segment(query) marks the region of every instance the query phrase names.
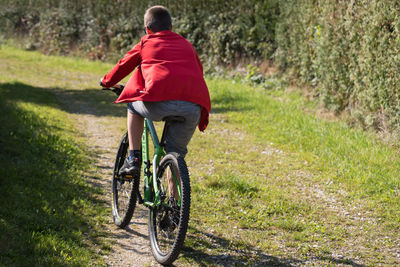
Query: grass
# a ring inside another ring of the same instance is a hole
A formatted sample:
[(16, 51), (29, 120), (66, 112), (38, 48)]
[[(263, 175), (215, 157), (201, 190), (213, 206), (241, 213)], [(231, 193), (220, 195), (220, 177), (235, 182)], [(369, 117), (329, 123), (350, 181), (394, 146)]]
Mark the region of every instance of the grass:
[[(99, 249), (106, 251), (110, 249), (110, 245), (104, 240), (105, 232), (100, 226), (104, 224), (109, 212), (100, 196), (102, 195), (101, 189), (90, 186), (82, 170), (93, 170), (87, 149), (76, 133), (75, 127), (53, 93), (46, 89), (11, 79), (8, 72), (3, 71), (0, 80), (0, 122), (2, 126), (0, 133), (0, 200), (1, 204), (0, 209), (0, 264), (7, 266), (49, 266), (56, 265), (85, 266), (102, 264), (102, 259), (98, 253)], [(32, 60), (32, 53), (26, 53), (27, 58), (14, 58), (20, 62)], [(21, 77), (33, 70), (29, 66), (20, 72)], [(13, 48), (5, 54), (26, 54)], [(3, 48), (1, 51), (1, 61), (5, 60)], [(6, 68), (13, 68), (10, 63)], [(45, 59), (38, 55), (34, 57)]]
[[(190, 227), (184, 250), (176, 264), (193, 266), (272, 265), (298, 264), (303, 265), (395, 265), (400, 263), (400, 221), (399, 150), (382, 142), (374, 134), (351, 128), (337, 119), (325, 119), (318, 115), (318, 104), (290, 90), (265, 90), (242, 83), (237, 80), (207, 79), (213, 106), (209, 127), (205, 133), (196, 132), (190, 144), (187, 159), (191, 174), (192, 200)], [(1, 207), (1, 229), (10, 233), (0, 240), (1, 262), (9, 263), (22, 262), (21, 253), (29, 253), (26, 262), (38, 262), (43, 258), (54, 265), (68, 257), (83, 266), (92, 258), (96, 260), (96, 247), (109, 245), (102, 240), (101, 230), (95, 227), (96, 223), (101, 224), (106, 216), (96, 203), (98, 191), (85, 185), (80, 170), (88, 167), (87, 153), (64, 108), (54, 98), (53, 91), (71, 94), (78, 100), (94, 106), (108, 116), (123, 121), (124, 114), (109, 105), (110, 99), (96, 91), (98, 78), (110, 69), (111, 65), (77, 59), (43, 56), (35, 52), (27, 52), (4, 46), (0, 49), (0, 71), (4, 76), (0, 80), (2, 125), (8, 125), (1, 132), (2, 177), (11, 177), (1, 180), (2, 203), (13, 203), (8, 207)], [(36, 172), (14, 172), (22, 164), (27, 164)], [(60, 244), (61, 249), (53, 252), (51, 244)], [(15, 244), (8, 250), (8, 238)], [(35, 221), (25, 225), (19, 221)], [(70, 224), (73, 231), (68, 234)], [(51, 185), (52, 190), (44, 190)]]
[[(227, 84), (218, 81), (215, 83), (211, 82), (209, 86), (214, 89), (214, 102), (217, 108), (226, 106), (227, 115), (233, 123), (239, 124), (256, 136), (259, 141), (265, 140), (274, 143), (282, 149), (297, 153), (298, 157), (307, 160), (313, 171), (323, 171), (317, 178), (320, 181), (331, 181), (336, 185), (335, 190), (344, 187), (349, 194), (349, 201), (369, 199), (379, 207), (378, 214), (387, 219), (387, 223), (399, 230), (400, 211), (396, 208), (400, 203), (400, 167), (399, 150), (385, 144), (371, 134), (355, 129), (351, 129), (344, 123), (339, 121), (333, 122), (324, 121), (312, 114), (305, 113), (302, 109), (309, 104), (302, 98), (293, 94), (282, 94), (282, 92), (269, 92), (244, 86), (240, 90), (232, 91)], [(290, 102), (283, 102), (276, 99), (283, 99)], [(228, 95), (233, 101), (226, 100)], [(251, 110), (245, 111), (250, 106)]]
[[(289, 264), (293, 262), (321, 264), (336, 264), (340, 263), (357, 264), (394, 264), (400, 260), (395, 248), (399, 241), (400, 213), (398, 209), (400, 203), (399, 188), (400, 161), (397, 148), (388, 146), (371, 134), (349, 127), (343, 122), (325, 120), (316, 115), (317, 104), (306, 100), (301, 95), (286, 91), (268, 91), (230, 80), (209, 80), (208, 84), (212, 91), (213, 114), (209, 130), (204, 134), (198, 134), (191, 144), (190, 163), (194, 190), (193, 225), (200, 225), (191, 230), (192, 242), (205, 239), (198, 233), (213, 231), (213, 235), (230, 240), (228, 254), (235, 255), (238, 263), (245, 264), (237, 250), (261, 249), (254, 263), (273, 264)], [(214, 245), (206, 241), (203, 245), (192, 244), (198, 249), (187, 254), (188, 263), (197, 256), (202, 258), (217, 256), (212, 252), (208, 252)], [(225, 260), (219, 256), (220, 264), (224, 264)]]

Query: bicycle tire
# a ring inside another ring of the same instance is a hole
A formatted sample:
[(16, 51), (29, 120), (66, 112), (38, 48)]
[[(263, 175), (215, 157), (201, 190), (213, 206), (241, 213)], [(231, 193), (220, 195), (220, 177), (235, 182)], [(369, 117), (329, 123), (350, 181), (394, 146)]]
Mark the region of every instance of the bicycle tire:
[(123, 164), (128, 152), (129, 144), (127, 132), (122, 138), (119, 146), (114, 166), (113, 178), (112, 183), (112, 214), (114, 223), (121, 228), (125, 228), (130, 222), (134, 212), (136, 206), (138, 190), (139, 190), (139, 183), (140, 177), (135, 176), (131, 178), (125, 178), (118, 175), (119, 170)]
[[(186, 164), (183, 158), (174, 153), (169, 153), (160, 162), (157, 172), (157, 182), (162, 183), (161, 179), (165, 173), (166, 169), (170, 166), (179, 172), (180, 180), (181, 192), (180, 207), (176, 206), (176, 208), (165, 208), (165, 203), (163, 203), (157, 207), (150, 208), (149, 213), (149, 219), (148, 223), (149, 229), (149, 235), (153, 256), (161, 265), (170, 265), (177, 258), (184, 243), (189, 221), (191, 196), (190, 195), (190, 183), (188, 169)], [(176, 229), (176, 234), (173, 239), (168, 242), (173, 244), (169, 248), (164, 249), (161, 238), (168, 230), (168, 235), (172, 228), (174, 233)], [(160, 187), (160, 194), (164, 194), (166, 195), (165, 188)], [(179, 222), (173, 221), (178, 217), (176, 212), (178, 212), (179, 207)], [(177, 201), (170, 197), (165, 197), (170, 201)]]

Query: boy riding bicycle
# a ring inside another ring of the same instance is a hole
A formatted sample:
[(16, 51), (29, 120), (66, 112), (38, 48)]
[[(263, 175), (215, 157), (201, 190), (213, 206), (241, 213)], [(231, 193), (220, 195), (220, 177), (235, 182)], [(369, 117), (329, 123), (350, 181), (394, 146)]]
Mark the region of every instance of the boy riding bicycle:
[(208, 124), (208, 117), (211, 106), (209, 92), (203, 77), (203, 71), (201, 63), (194, 48), (189, 41), (172, 31), (172, 23), (169, 11), (164, 6), (153, 6), (147, 10), (144, 16), (144, 23), (146, 34), (113, 68), (110, 72), (103, 77), (100, 84), (105, 87), (112, 87), (134, 70), (132, 75), (115, 103), (127, 103), (128, 111), (127, 117), (129, 146), (129, 155), (120, 170), (120, 175), (128, 174), (139, 175), (141, 165), (141, 139), (145, 117), (157, 122), (171, 116), (177, 116), (185, 118), (183, 122), (173, 121), (170, 125), (166, 134), (166, 153), (175, 152), (184, 158), (187, 152), (187, 146), (197, 125), (200, 131), (204, 131)]

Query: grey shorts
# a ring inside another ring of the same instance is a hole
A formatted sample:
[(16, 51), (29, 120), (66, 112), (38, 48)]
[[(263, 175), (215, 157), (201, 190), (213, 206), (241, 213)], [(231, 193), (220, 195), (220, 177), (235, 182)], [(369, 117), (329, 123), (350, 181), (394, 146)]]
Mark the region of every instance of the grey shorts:
[(162, 121), (165, 117), (172, 116), (180, 116), (185, 118), (185, 122), (171, 122), (166, 134), (166, 146), (165, 148), (167, 153), (172, 152), (178, 153), (184, 157), (187, 153), (187, 146), (199, 122), (201, 110), (199, 105), (190, 102), (177, 100), (169, 100), (171, 101), (149, 102), (137, 101), (127, 104), (128, 112), (139, 115), (154, 121)]

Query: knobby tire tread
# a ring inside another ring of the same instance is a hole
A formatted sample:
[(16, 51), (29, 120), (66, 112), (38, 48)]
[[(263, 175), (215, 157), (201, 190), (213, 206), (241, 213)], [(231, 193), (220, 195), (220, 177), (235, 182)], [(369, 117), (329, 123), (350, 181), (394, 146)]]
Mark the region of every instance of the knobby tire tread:
[(139, 190), (139, 183), (140, 177), (133, 177), (132, 180), (133, 185), (132, 189), (130, 193), (129, 201), (127, 209), (125, 213), (121, 218), (117, 209), (118, 198), (117, 200), (118, 195), (117, 188), (116, 189), (117, 183), (116, 174), (119, 170), (122, 165), (127, 153), (127, 149), (129, 145), (127, 136), (127, 132), (122, 138), (119, 146), (114, 166), (114, 169), (112, 185), (112, 197), (113, 195), (112, 204), (112, 213), (114, 222), (117, 226), (121, 228), (125, 228), (130, 222), (134, 212), (136, 206), (137, 198), (137, 193)]
[(168, 162), (172, 161), (178, 168), (180, 175), (182, 186), (181, 184), (182, 194), (181, 207), (180, 220), (177, 232), (177, 236), (171, 249), (166, 255), (162, 255), (158, 250), (156, 234), (153, 227), (154, 221), (152, 222), (151, 217), (152, 209), (150, 209), (149, 214), (149, 234), (152, 251), (155, 258), (160, 264), (165, 265), (170, 265), (175, 261), (179, 254), (183, 246), (188, 226), (190, 213), (191, 191), (190, 186), (190, 182), (188, 169), (186, 163), (183, 158), (178, 156), (174, 153), (170, 153), (165, 156), (161, 161), (159, 165), (159, 169), (158, 173), (162, 172), (162, 168), (166, 168), (168, 166)]

